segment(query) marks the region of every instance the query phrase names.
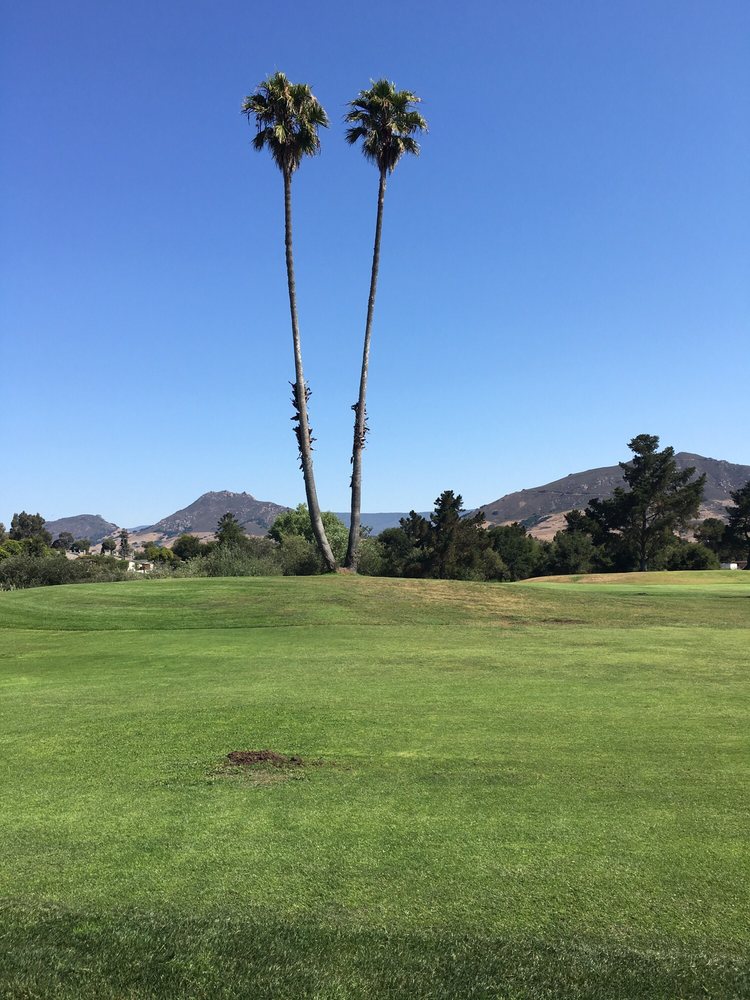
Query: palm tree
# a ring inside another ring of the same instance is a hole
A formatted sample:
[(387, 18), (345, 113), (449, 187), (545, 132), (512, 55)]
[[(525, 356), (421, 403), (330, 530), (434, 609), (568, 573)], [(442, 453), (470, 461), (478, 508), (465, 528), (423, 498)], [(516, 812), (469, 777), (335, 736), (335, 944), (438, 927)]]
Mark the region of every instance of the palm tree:
[(397, 91), (393, 83), (385, 79), (372, 83), (371, 89), (361, 91), (356, 99), (350, 103), (345, 121), (351, 124), (346, 133), (346, 141), (351, 145), (361, 140), (363, 155), (379, 169), (378, 199), (374, 245), (358, 401), (352, 407), (355, 413), (352, 459), (350, 531), (345, 566), (356, 571), (361, 515), (361, 487), (362, 455), (368, 430), (366, 415), (366, 396), (371, 336), (378, 276), (384, 200), (387, 176), (393, 172), (403, 153), (419, 154), (420, 146), (413, 136), (427, 130), (427, 122), (412, 106), (421, 100), (410, 91)]
[(312, 457), (312, 436), (308, 415), (309, 388), (304, 377), (296, 298), (292, 236), (291, 187), (293, 173), (297, 170), (305, 156), (315, 155), (320, 147), (318, 128), (328, 126), (327, 115), (307, 84), (292, 84), (282, 72), (277, 72), (258, 85), (255, 92), (244, 99), (242, 110), (249, 122), (254, 115), (257, 130), (252, 144), (259, 152), (266, 146), (283, 176), (284, 185), (286, 266), (295, 362), (292, 403), (295, 410), (295, 429), (313, 534), (328, 570), (335, 571), (336, 563), (322, 522), (315, 484)]

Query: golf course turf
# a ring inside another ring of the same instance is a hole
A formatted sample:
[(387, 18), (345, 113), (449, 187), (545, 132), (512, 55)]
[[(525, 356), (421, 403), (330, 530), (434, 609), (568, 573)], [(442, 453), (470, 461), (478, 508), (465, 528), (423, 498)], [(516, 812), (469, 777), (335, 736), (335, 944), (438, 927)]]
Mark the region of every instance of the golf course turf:
[[(85, 1000), (251, 998), (503, 1000), (737, 998), (750, 996), (748, 828), (750, 573), (631, 574), (612, 581), (487, 584), (352, 577), (143, 580), (0, 593), (0, 740), (3, 779), (0, 826), (0, 998)], [(241, 767), (225, 759), (232, 750), (267, 750), (302, 760)]]

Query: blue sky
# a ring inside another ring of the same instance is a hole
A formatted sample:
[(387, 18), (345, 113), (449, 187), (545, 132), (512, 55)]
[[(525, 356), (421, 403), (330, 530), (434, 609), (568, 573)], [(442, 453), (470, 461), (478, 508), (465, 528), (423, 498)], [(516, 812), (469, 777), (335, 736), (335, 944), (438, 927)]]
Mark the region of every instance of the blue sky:
[(468, 507), (583, 469), (624, 459), (631, 436), (653, 432), (678, 449), (750, 464), (748, 417), (750, 275), (750, 6), (745, 2), (564, 2), (274, 3), (79, 0), (68, 4), (5, 2), (0, 50), (1, 115), (3, 451), (0, 520), (23, 508), (54, 517), (93, 511), (126, 526), (154, 521), (211, 489), (233, 489), (291, 505), (304, 498), (291, 427), (288, 383), (293, 371), (283, 253), (282, 183), (268, 156), (251, 151), (252, 131), (239, 112), (242, 98), (276, 68), (311, 85), (332, 119), (320, 156), (303, 164), (293, 186), (296, 265), (319, 494), (326, 509), (347, 509), (352, 403), (356, 396), (376, 204), (377, 172), (343, 141), (345, 103), (382, 75), (421, 95), (430, 128), (420, 159), (400, 163), (388, 187), (368, 405), (371, 433), (365, 456), (363, 510), (428, 509), (441, 489), (461, 491)]

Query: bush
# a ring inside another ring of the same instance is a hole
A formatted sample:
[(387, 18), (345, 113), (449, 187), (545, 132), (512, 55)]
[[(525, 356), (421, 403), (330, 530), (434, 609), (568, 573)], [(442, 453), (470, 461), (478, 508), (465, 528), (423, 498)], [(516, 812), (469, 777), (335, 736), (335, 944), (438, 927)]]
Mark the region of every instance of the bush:
[(360, 539), (358, 551), (358, 572), (363, 575), (374, 576), (386, 575), (384, 572), (384, 553), (383, 548), (377, 538), (368, 537)]
[(199, 555), (206, 554), (207, 550), (198, 537), (193, 535), (184, 533), (175, 541), (172, 550), (177, 557), (184, 560), (189, 560)]
[(273, 576), (282, 575), (283, 569), (275, 547), (272, 542), (265, 539), (248, 539), (249, 545), (244, 543), (240, 546), (226, 545), (218, 545), (209, 554), (191, 559), (186, 565), (188, 572), (177, 571), (179, 575), (218, 577), (258, 576)]
[(653, 569), (664, 569), (672, 571), (685, 570), (707, 570), (720, 568), (720, 562), (718, 556), (705, 545), (675, 539), (653, 562)]
[(278, 554), (283, 574), (289, 576), (298, 576), (315, 575), (323, 572), (323, 563), (315, 544), (298, 534), (283, 534), (278, 550)]
[[(310, 516), (306, 505), (300, 504), (295, 509), (286, 511), (278, 516), (269, 530), (269, 537), (281, 543), (286, 537), (293, 536), (301, 537), (314, 545), (314, 536)], [(335, 559), (339, 564), (344, 560), (348, 543), (348, 529), (340, 519), (333, 513), (329, 511), (323, 511), (320, 516)], [(324, 572), (322, 561), (321, 568), (312, 572)], [(310, 575), (301, 573), (291, 573), (287, 575)]]
[(127, 579), (127, 563), (109, 557), (95, 556), (71, 560), (62, 555), (38, 556), (20, 554), (10, 556), (0, 562), (0, 590), (21, 589), (44, 586), (89, 582), (110, 582)]

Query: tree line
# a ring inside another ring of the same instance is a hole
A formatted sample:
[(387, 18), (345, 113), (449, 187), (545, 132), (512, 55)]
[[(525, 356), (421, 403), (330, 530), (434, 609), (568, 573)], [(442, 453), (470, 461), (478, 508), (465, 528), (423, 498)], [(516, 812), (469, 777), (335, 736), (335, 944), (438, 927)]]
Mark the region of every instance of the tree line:
[(434, 511), (428, 520), (413, 511), (395, 528), (387, 530), (378, 537), (382, 561), (380, 570), (384, 575), (471, 579), (517, 580), (537, 576), (658, 569), (715, 569), (724, 561), (750, 559), (750, 482), (730, 494), (732, 503), (727, 509), (727, 522), (714, 517), (696, 522), (705, 486), (705, 475), (696, 476), (696, 468), (678, 469), (672, 447), (659, 450), (659, 437), (642, 433), (628, 443), (634, 457), (620, 464), (626, 485), (616, 488), (608, 499), (593, 499), (584, 510), (574, 510), (565, 514), (565, 527), (549, 542), (534, 538), (523, 524), (516, 523), (484, 529), (482, 513), (464, 517), (461, 497), (447, 491), (437, 498)]
[[(565, 527), (549, 542), (532, 537), (527, 527), (519, 523), (488, 527), (481, 512), (466, 513), (461, 495), (446, 489), (437, 499), (429, 518), (412, 511), (398, 525), (373, 538), (366, 527), (359, 527), (358, 569), (366, 575), (447, 579), (513, 581), (536, 576), (657, 569), (712, 569), (729, 560), (750, 560), (750, 481), (732, 493), (726, 522), (715, 517), (696, 522), (706, 480), (694, 468), (678, 469), (672, 447), (659, 450), (659, 437), (643, 434), (630, 441), (631, 460), (620, 463), (625, 485), (615, 489), (609, 498), (592, 500), (585, 509), (566, 513)], [(9, 533), (0, 523), (0, 588), (126, 578), (129, 557), (155, 564), (156, 573), (181, 576), (308, 575), (329, 570), (319, 548), (314, 521), (306, 504), (278, 516), (266, 537), (248, 537), (234, 515), (226, 512), (219, 520), (214, 540), (205, 541), (186, 532), (169, 547), (151, 541), (133, 552), (126, 529), (102, 542), (100, 555), (88, 555), (90, 543), (63, 532), (53, 541), (41, 514), (14, 513)], [(345, 560), (351, 532), (332, 512), (319, 513), (333, 557), (338, 562)], [(77, 560), (66, 559), (67, 551), (80, 555)]]

